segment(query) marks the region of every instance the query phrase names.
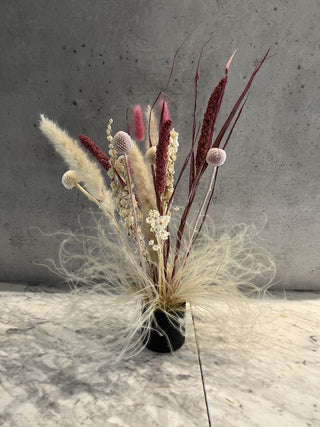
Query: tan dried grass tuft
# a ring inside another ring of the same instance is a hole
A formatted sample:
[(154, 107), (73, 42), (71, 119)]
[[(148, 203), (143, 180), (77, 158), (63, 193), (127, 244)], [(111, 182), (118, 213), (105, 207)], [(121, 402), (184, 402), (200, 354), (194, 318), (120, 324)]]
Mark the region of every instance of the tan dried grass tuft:
[(133, 142), (132, 148), (128, 153), (128, 157), (130, 162), (130, 166), (133, 172), (133, 178), (135, 186), (135, 189), (139, 205), (141, 211), (145, 217), (148, 215), (150, 209), (157, 209), (156, 199), (152, 176), (151, 175), (150, 169), (145, 162), (143, 156), (135, 142)]

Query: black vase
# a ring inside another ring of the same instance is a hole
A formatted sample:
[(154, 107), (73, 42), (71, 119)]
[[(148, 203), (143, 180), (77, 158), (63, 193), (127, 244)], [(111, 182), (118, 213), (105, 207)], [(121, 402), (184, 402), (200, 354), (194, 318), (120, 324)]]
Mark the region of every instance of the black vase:
[(149, 350), (160, 353), (168, 353), (178, 349), (185, 343), (185, 304), (182, 305), (182, 310), (178, 310), (168, 313), (160, 309), (156, 310), (153, 314), (148, 330), (144, 338), (144, 343)]

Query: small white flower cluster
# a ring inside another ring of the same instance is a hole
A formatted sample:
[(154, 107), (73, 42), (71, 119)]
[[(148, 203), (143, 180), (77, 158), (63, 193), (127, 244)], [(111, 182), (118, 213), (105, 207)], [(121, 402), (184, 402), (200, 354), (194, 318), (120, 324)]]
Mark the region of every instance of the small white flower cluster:
[(156, 244), (154, 240), (149, 240), (149, 244), (154, 251), (159, 251), (161, 247), (162, 242), (168, 239), (169, 233), (166, 229), (170, 221), (170, 215), (162, 215), (156, 210), (149, 210), (149, 214), (146, 219), (146, 223), (150, 225), (150, 231), (154, 233), (156, 238)]
[(174, 167), (174, 163), (176, 159), (176, 155), (179, 147), (178, 138), (179, 135), (173, 128), (170, 133), (170, 142), (168, 152), (168, 167), (167, 171), (172, 174), (176, 173), (175, 172)]

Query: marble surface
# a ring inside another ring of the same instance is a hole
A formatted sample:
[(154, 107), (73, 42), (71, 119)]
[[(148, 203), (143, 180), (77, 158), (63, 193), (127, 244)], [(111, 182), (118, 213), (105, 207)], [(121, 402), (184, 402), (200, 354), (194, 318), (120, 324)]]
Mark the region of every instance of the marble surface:
[[(67, 341), (61, 339), (61, 327), (56, 320), (57, 308), (69, 303), (70, 296), (63, 289), (21, 286), (18, 292), (12, 292), (11, 286), (0, 285), (0, 425), (5, 427), (44, 426), (104, 426), (108, 427), (137, 426), (270, 426), (320, 426), (320, 355), (319, 351), (320, 293), (289, 292), (285, 301), (282, 294), (264, 302), (269, 321), (265, 339), (237, 345), (226, 340), (214, 326), (206, 324), (196, 311), (187, 315), (187, 338), (185, 346), (173, 355), (159, 355), (145, 350), (133, 358), (114, 365), (108, 364), (108, 353), (104, 359), (84, 358), (77, 356)], [(96, 339), (82, 336), (82, 346), (89, 348), (96, 345)], [(111, 335), (117, 331), (111, 330)]]
[[(99, 360), (89, 359), (84, 362), (73, 354), (73, 349), (60, 338), (61, 329), (55, 319), (57, 303), (68, 304), (68, 294), (39, 291), (32, 287), (33, 292), (0, 292), (0, 425), (5, 427), (46, 426), (96, 426), (112, 427), (135, 426), (208, 426), (207, 415), (190, 312), (187, 318), (187, 334), (185, 346), (173, 356), (171, 354), (159, 355), (146, 350), (132, 359), (123, 361), (114, 366), (110, 365), (107, 360)], [(81, 345), (94, 346), (94, 340)]]
[(196, 333), (204, 377), (204, 382), (212, 420), (215, 427), (236, 426), (257, 426), (280, 427), (320, 426), (320, 293), (304, 292), (288, 292), (284, 301), (284, 295), (280, 295), (264, 302), (269, 325), (265, 325), (266, 335), (261, 341), (238, 345), (228, 343), (214, 328), (208, 329), (207, 325), (196, 321)]

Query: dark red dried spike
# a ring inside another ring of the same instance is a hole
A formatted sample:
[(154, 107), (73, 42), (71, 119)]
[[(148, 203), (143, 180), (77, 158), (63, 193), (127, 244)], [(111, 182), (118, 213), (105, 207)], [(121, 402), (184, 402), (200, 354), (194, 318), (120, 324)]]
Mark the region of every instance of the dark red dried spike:
[(84, 135), (80, 135), (79, 138), (80, 141), (84, 147), (85, 148), (94, 156), (104, 169), (108, 171), (111, 167), (111, 165), (109, 161), (109, 159), (95, 143), (88, 137)]
[(227, 81), (227, 77), (223, 77), (212, 93), (209, 99), (206, 111), (204, 117), (196, 155), (196, 168), (198, 173), (205, 161), (207, 153), (211, 146), (214, 132), (214, 127), (224, 94), (225, 88)]

